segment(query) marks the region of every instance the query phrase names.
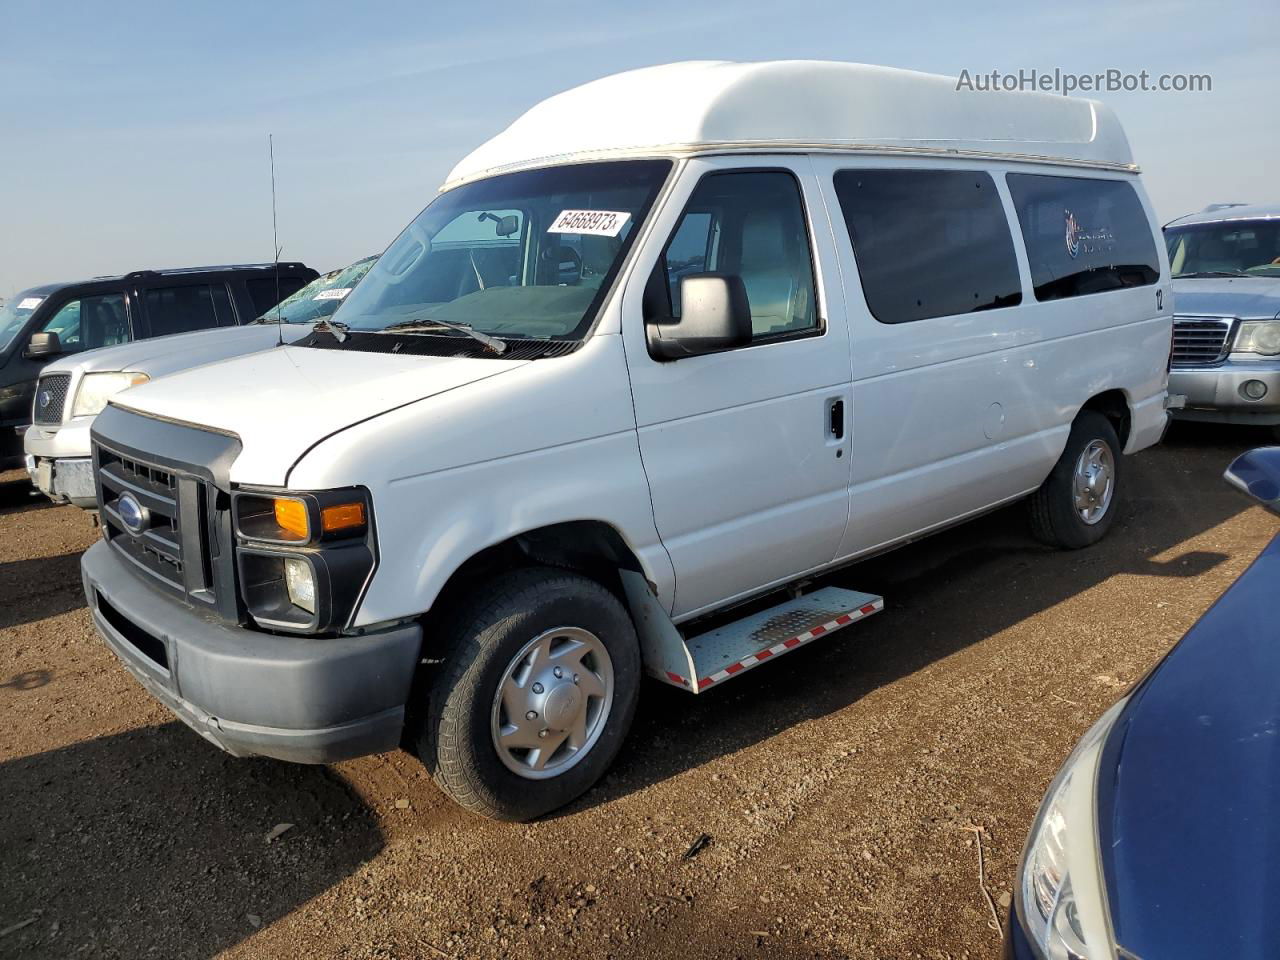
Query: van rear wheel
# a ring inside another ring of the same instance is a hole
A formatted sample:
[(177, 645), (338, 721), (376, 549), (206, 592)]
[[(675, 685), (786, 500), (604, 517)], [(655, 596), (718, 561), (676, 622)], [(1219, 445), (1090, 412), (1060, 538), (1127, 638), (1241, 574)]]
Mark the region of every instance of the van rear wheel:
[(640, 661), (636, 632), (624, 607), (613, 594), (596, 582), (570, 572), (538, 568), (502, 575), (476, 589), (477, 598), (452, 617), (450, 657), (431, 685), (417, 738), (418, 753), (440, 787), (463, 807), (490, 818), (519, 821), (532, 819), (571, 802), (594, 784), (614, 760), (633, 718), (639, 689)]
[(1096, 543), (1107, 533), (1114, 519), (1120, 487), (1121, 448), (1113, 426), (1103, 415), (1094, 411), (1082, 411), (1074, 421), (1064, 450), (1049, 476), (1027, 503), (1033, 536), (1044, 543), (1066, 549), (1079, 549)]

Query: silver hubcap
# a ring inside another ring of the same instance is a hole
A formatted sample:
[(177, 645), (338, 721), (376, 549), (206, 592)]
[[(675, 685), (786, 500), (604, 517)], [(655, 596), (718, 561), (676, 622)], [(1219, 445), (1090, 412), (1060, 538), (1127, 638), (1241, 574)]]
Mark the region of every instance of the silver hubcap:
[(1087, 525), (1095, 525), (1107, 514), (1113, 495), (1115, 480), (1115, 465), (1112, 451), (1106, 443), (1100, 440), (1093, 440), (1081, 453), (1076, 464), (1073, 479), (1073, 498), (1076, 512)]
[(501, 762), (516, 774), (531, 779), (545, 779), (560, 775), (580, 761), (596, 743), (606, 724), (615, 687), (612, 664), (605, 645), (591, 632), (574, 626), (551, 629), (532, 639), (510, 660), (494, 697), (491, 726), (493, 742)]

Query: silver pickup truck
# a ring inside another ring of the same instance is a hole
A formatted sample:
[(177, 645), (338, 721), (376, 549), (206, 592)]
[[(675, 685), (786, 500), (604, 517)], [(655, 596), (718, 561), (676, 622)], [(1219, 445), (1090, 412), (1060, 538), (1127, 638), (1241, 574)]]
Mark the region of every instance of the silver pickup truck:
[[(34, 486), (57, 503), (70, 503), (88, 510), (96, 510), (96, 494), (92, 468), (90, 430), (109, 398), (130, 387), (183, 370), (268, 349), (280, 342), (291, 343), (309, 334), (313, 323), (332, 314), (377, 259), (368, 257), (317, 278), (251, 323), (242, 326), (195, 331), (86, 351), (52, 363), (43, 369), (36, 388), (32, 425), (24, 435), (26, 467)], [(57, 402), (40, 402), (52, 396)]]

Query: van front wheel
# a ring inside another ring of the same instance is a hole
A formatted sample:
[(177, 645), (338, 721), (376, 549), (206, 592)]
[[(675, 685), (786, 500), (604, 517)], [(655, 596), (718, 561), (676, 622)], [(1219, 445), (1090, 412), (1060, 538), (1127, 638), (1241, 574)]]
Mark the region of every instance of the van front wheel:
[(1092, 545), (1102, 539), (1113, 523), (1120, 486), (1121, 447), (1112, 424), (1102, 415), (1093, 411), (1082, 411), (1074, 421), (1064, 451), (1048, 477), (1029, 501), (1029, 514), (1033, 534), (1040, 542), (1067, 549), (1077, 549)]
[(438, 784), (458, 803), (480, 815), (503, 820), (529, 820), (567, 804), (590, 788), (603, 774), (617, 754), (634, 714), (639, 689), (640, 659), (635, 629), (620, 601), (599, 583), (572, 573), (541, 568), (519, 571), (499, 577), (477, 589), (478, 598), (453, 617), (450, 657), (431, 686), (418, 738), (419, 754)]

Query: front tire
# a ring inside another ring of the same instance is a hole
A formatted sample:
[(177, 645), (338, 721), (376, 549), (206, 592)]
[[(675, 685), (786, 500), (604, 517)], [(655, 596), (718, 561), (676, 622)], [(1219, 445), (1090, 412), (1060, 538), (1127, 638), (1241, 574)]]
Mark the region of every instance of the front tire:
[(1066, 549), (1078, 549), (1092, 545), (1103, 538), (1114, 521), (1120, 489), (1121, 447), (1112, 424), (1101, 414), (1088, 410), (1080, 413), (1074, 421), (1064, 450), (1049, 476), (1029, 501), (1028, 510), (1033, 535), (1043, 543)]
[(478, 598), (459, 609), (450, 626), (451, 655), (431, 685), (417, 740), (419, 755), (439, 786), (457, 803), (482, 816), (514, 822), (533, 819), (569, 803), (593, 786), (613, 761), (631, 724), (638, 696), (641, 664), (634, 626), (620, 600), (598, 583), (571, 572), (535, 568), (504, 574), (478, 588)]

